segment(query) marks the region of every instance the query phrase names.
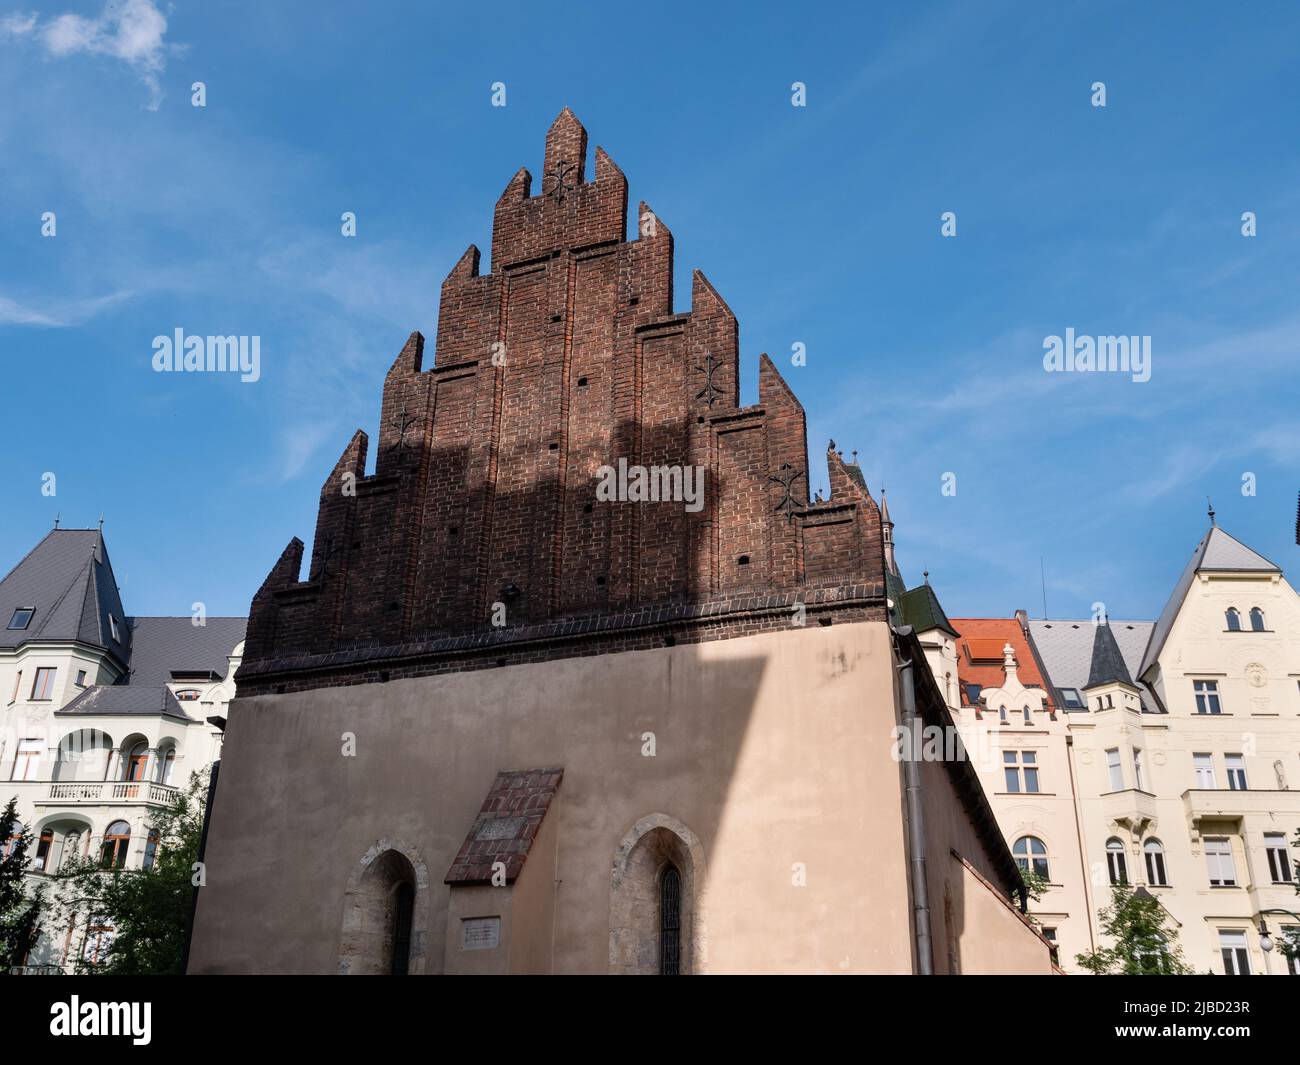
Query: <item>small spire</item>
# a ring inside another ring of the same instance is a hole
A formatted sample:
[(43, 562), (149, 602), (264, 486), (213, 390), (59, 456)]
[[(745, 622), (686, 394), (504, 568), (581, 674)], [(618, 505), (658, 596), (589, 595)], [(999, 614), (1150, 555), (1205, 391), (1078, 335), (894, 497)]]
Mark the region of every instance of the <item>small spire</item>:
[(923, 571), (923, 576), (925, 585), (929, 586), (929, 573), (928, 569)]
[(858, 453), (857, 449), (852, 449), (852, 460), (855, 465), (858, 461)]
[(98, 529), (101, 534), (102, 532), (104, 521), (104, 517), (102, 512), (98, 520)]
[(56, 531), (60, 528), (61, 512), (56, 514), (53, 527)]
[(1208, 514), (1212, 528), (1216, 525), (1215, 512), (1212, 502), (1207, 495), (1207, 502)]

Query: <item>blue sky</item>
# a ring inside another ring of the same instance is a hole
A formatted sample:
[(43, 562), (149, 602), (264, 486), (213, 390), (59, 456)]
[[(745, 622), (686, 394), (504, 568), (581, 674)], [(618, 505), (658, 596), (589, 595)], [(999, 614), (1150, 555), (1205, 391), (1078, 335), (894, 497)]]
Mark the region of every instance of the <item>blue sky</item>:
[[(904, 575), (914, 584), (925, 567), (952, 616), (1041, 614), (1040, 557), (1052, 616), (1087, 616), (1097, 600), (1115, 617), (1154, 617), (1204, 527), (1207, 494), (1226, 529), (1287, 569), (1297, 557), (1292, 534), (1300, 475), (1300, 303), (1299, 8), (1293, 4), (965, 3), (664, 5), (653, 12), (604, 6), (261, 3), (0, 3), (0, 352), (9, 429), (0, 457), (0, 570), (7, 570), (53, 524), (92, 526), (101, 514), (127, 609), (136, 614), (240, 613), (291, 535), (311, 542), (318, 488), (356, 426), (374, 433), (383, 374), (413, 328), (434, 340), (439, 282), (471, 241), (488, 253), (492, 204), (520, 164), (539, 176), (545, 128), (566, 103), (676, 237), (678, 310), (688, 309), (690, 269), (701, 267), (741, 320), (742, 402), (755, 402), (758, 353), (771, 352), (807, 408), (814, 488), (827, 480), (821, 461), (827, 438), (858, 452), (873, 493), (886, 481)], [(151, 372), (152, 338), (181, 329), (261, 336), (262, 380)], [(1152, 336), (1152, 377), (1044, 373), (1042, 339), (1070, 327), (1082, 334)], [(339, 236), (341, 212), (357, 212), (358, 237)], [(940, 237), (941, 212), (957, 212), (957, 237)], [(1257, 213), (1258, 236), (1241, 236), (1241, 212)], [(807, 107), (791, 107), (792, 82), (807, 83)], [(207, 84), (207, 108), (191, 107), (190, 85)], [(1092, 82), (1106, 83), (1107, 107), (1091, 107)], [(41, 237), (43, 212), (56, 212), (57, 237)], [(807, 345), (807, 366), (789, 366), (794, 342)], [(507, 107), (490, 106), (495, 81), (506, 83)], [(44, 473), (57, 474), (57, 496), (42, 495)], [(944, 473), (956, 473), (957, 494), (941, 494)], [(1242, 474), (1255, 474), (1256, 495), (1242, 495)]]

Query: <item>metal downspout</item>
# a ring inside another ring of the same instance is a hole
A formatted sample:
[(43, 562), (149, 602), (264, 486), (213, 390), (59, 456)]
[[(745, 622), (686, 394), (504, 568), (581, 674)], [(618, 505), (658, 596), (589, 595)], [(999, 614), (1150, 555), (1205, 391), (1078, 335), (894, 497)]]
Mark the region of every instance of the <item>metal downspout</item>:
[[(905, 805), (908, 823), (909, 864), (913, 905), (914, 932), (919, 975), (933, 975), (932, 943), (926, 859), (926, 840), (922, 804), (918, 736), (917, 717), (912, 660), (909, 656), (898, 665), (902, 703), (902, 725), (905, 731), (903, 764), (905, 788)], [(908, 636), (912, 630), (906, 626), (893, 630), (896, 636)], [(902, 657), (901, 643), (897, 649)]]

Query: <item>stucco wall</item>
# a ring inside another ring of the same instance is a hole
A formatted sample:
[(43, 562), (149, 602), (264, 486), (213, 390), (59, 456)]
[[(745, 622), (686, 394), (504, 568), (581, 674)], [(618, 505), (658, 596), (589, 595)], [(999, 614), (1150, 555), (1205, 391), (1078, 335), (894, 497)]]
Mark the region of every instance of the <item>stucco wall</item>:
[[(889, 634), (882, 623), (803, 628), (699, 645), (580, 658), (405, 681), (242, 699), (233, 708), (208, 848), (208, 884), (200, 899), (190, 968), (196, 972), (333, 972), (337, 969), (343, 892), (352, 867), (378, 838), (409, 839), (428, 859), (430, 874), (429, 942), (447, 942), (448, 889), (440, 882), (498, 770), (563, 765), (564, 781), (547, 817), (556, 831), (555, 878), (554, 946), (549, 968), (558, 973), (609, 971), (611, 870), (620, 843), (642, 818), (659, 813), (679, 822), (698, 838), (705, 866), (697, 881), (699, 972), (911, 972), (912, 957), (899, 770), (891, 755), (894, 712)], [(340, 756), (346, 731), (356, 735), (356, 757)], [(656, 755), (642, 755), (651, 732)]]

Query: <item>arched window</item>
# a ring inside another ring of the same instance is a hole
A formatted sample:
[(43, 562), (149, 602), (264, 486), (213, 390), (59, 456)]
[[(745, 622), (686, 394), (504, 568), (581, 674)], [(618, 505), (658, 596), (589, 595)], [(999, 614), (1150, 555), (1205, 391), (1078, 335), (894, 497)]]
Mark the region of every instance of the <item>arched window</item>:
[(16, 819), (12, 823), (8, 838), (0, 842), (0, 858), (7, 859), (17, 847), (25, 831), (24, 825)]
[(145, 849), (142, 862), (142, 869), (146, 870), (150, 870), (155, 863), (160, 840), (160, 832), (156, 829), (152, 829), (147, 833)]
[(1239, 611), (1234, 607), (1230, 607), (1226, 612), (1226, 617), (1227, 629), (1230, 631), (1241, 631), (1241, 623)]
[(1128, 882), (1127, 875), (1125, 851), (1123, 843), (1117, 838), (1112, 837), (1106, 842), (1107, 861), (1110, 883), (1114, 885)]
[(167, 747), (164, 751), (160, 751), (155, 772), (155, 783), (167, 785), (171, 783), (176, 757), (176, 751), (174, 747)]
[(143, 781), (148, 758), (148, 747), (146, 741), (139, 741), (130, 747), (124, 762), (123, 781)]
[(662, 873), (660, 885), (660, 975), (680, 975), (681, 918), (681, 880), (679, 871), (669, 863)]
[(31, 860), (30, 868), (34, 871), (45, 872), (53, 843), (54, 835), (50, 828), (42, 831), (39, 837), (36, 853)]
[(343, 932), (340, 944), (338, 972), (342, 975), (402, 975), (423, 973), (426, 960), (425, 945), (428, 923), (428, 869), (416, 849), (396, 839), (386, 838), (376, 842), (351, 874), (344, 899)]
[(1157, 839), (1148, 839), (1144, 845), (1144, 850), (1148, 884), (1155, 886), (1168, 886), (1165, 859), (1162, 845)]
[(1263, 613), (1261, 609), (1257, 607), (1252, 607), (1250, 611), (1251, 630), (1259, 632), (1265, 631), (1265, 621)]
[(391, 939), (392, 943), (390, 973), (394, 975), (407, 975), (409, 971), (411, 936), (413, 919), (414, 889), (410, 881), (402, 880), (396, 887), (393, 898)]
[(1018, 839), (1013, 847), (1013, 855), (1017, 864), (1025, 871), (1031, 871), (1044, 880), (1050, 880), (1048, 859), (1046, 846), (1039, 838), (1031, 836), (1023, 836)]
[(101, 851), (101, 869), (124, 868), (130, 841), (130, 825), (125, 821), (120, 820), (111, 823), (105, 833)]
[(641, 818), (626, 834), (615, 853), (611, 874), (609, 961), (611, 974), (646, 975), (689, 975), (701, 972), (702, 944), (706, 939), (698, 906), (698, 886), (707, 876), (703, 846), (689, 827), (666, 814), (654, 813)]

